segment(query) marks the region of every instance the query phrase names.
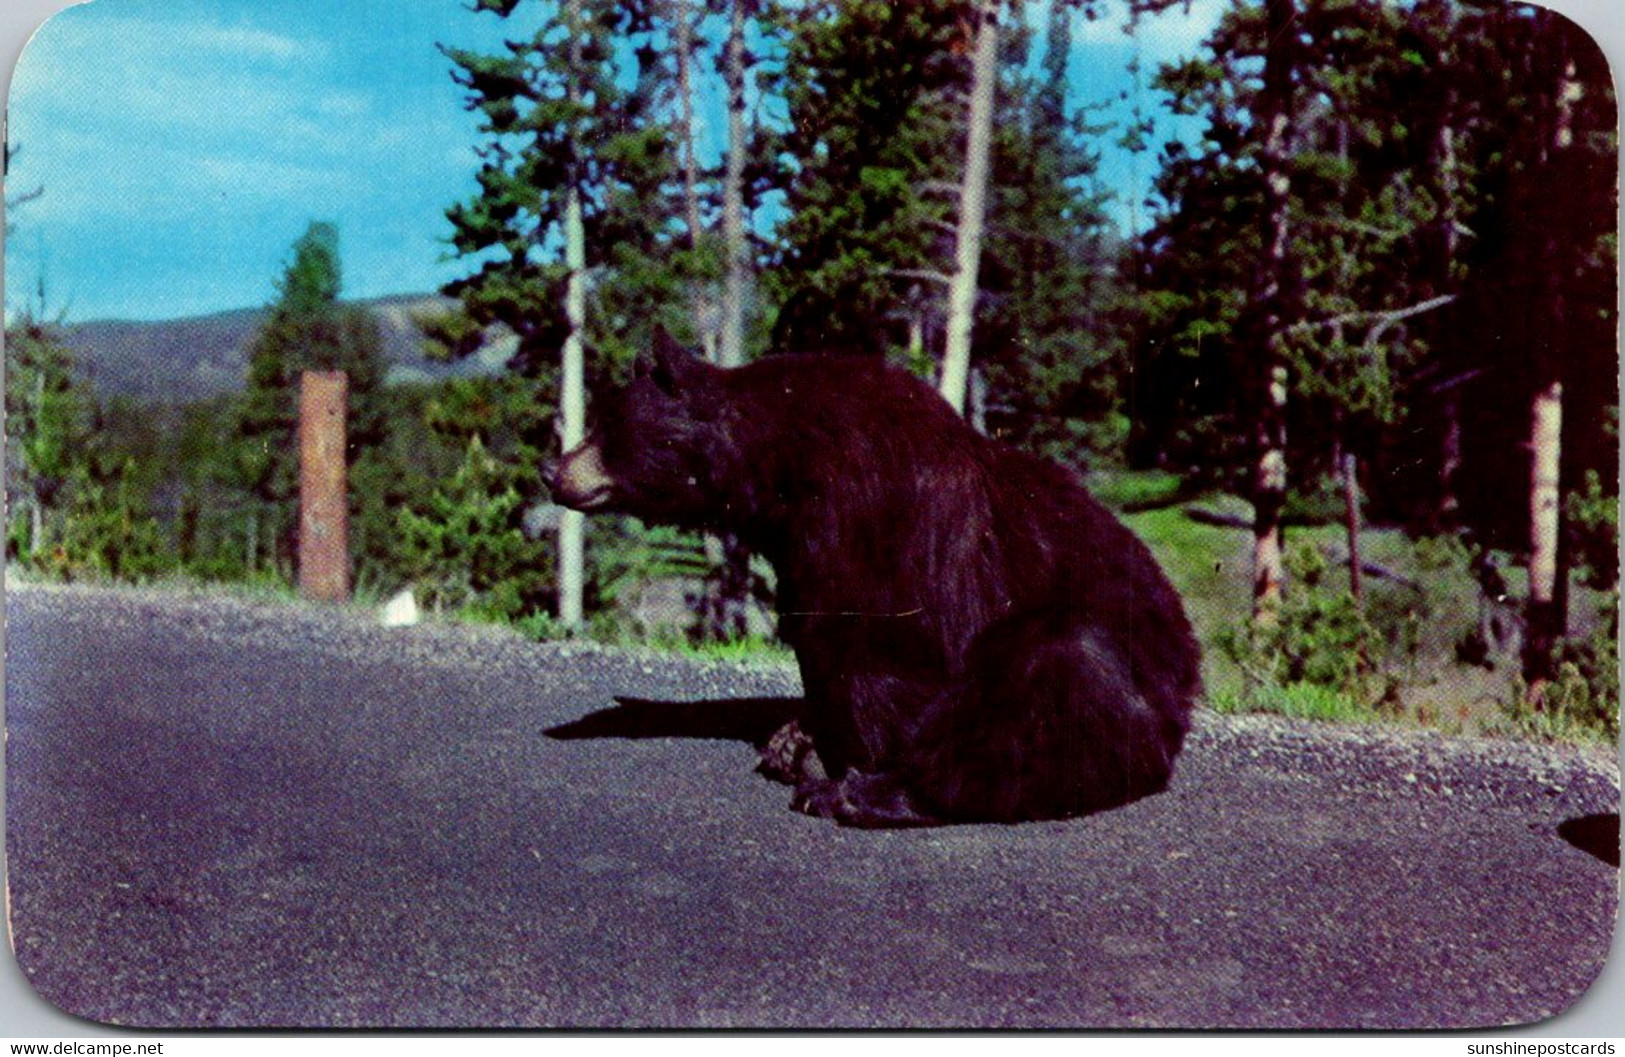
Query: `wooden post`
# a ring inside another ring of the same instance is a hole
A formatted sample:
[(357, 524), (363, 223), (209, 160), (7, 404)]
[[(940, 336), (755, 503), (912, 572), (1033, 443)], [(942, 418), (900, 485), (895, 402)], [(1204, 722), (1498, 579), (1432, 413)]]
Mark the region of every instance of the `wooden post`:
[(312, 601), (335, 602), (348, 600), (350, 591), (347, 519), (347, 441), (346, 434), (347, 378), (344, 372), (304, 371), (300, 383), (300, 482), (299, 583), (302, 596)]

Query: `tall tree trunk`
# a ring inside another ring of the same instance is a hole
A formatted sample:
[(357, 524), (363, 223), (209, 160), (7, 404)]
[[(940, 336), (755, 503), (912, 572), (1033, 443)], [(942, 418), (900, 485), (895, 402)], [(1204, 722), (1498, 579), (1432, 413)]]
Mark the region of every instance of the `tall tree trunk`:
[(1363, 591), (1360, 547), (1361, 523), (1358, 484), (1358, 456), (1346, 447), (1339, 454), (1339, 468), (1345, 503), (1345, 522), (1347, 547), (1349, 552), (1348, 567), (1351, 594), (1357, 606), (1363, 607)]
[(1286, 436), (1287, 370), (1279, 347), (1284, 326), (1290, 183), (1287, 155), (1292, 129), (1292, 71), (1295, 10), (1293, 0), (1266, 0), (1267, 41), (1260, 119), (1264, 132), (1261, 159), (1266, 208), (1262, 241), (1263, 253), (1256, 270), (1252, 302), (1257, 308), (1250, 339), (1262, 361), (1257, 373), (1254, 482), (1253, 615), (1255, 621), (1266, 625), (1276, 621), (1284, 584), (1281, 517), (1287, 490)]
[[(563, 450), (571, 450), (585, 439), (585, 380), (584, 351), (585, 305), (585, 259), (584, 228), (578, 167), (570, 165), (564, 222), (567, 277), (566, 298), (567, 335), (562, 348), (559, 411), (559, 432)], [(585, 518), (580, 511), (564, 510), (558, 527), (558, 621), (568, 629), (578, 629), (584, 624)], [(571, 99), (578, 98), (581, 62), (581, 0), (570, 0), (567, 13), (571, 36), (570, 51), (572, 69), (570, 91)]]
[[(1564, 342), (1571, 340), (1562, 271), (1563, 250), (1555, 234), (1546, 233), (1541, 251), (1547, 331), (1553, 338), (1544, 377), (1532, 397), (1531, 423), (1530, 532), (1525, 647), (1523, 653), (1523, 673), (1533, 701), (1540, 703), (1544, 684), (1553, 678), (1555, 652), (1566, 632), (1567, 585), (1558, 583), (1566, 575), (1561, 546), (1561, 493)], [(1568, 59), (1554, 88), (1552, 121), (1543, 169), (1549, 189), (1561, 186), (1562, 175), (1573, 155), (1573, 107), (1581, 92), (1576, 61)]]
[(1460, 521), (1460, 504), (1457, 492), (1457, 482), (1463, 458), (1460, 395), (1455, 387), (1445, 394), (1441, 410), (1443, 424), (1438, 479), (1438, 490), (1431, 527), (1436, 534), (1454, 533)]
[(719, 363), (726, 368), (743, 363), (743, 333), (749, 262), (747, 238), (744, 223), (743, 188), (745, 157), (745, 21), (747, 0), (732, 0), (729, 31), (726, 44), (725, 77), (728, 99), (728, 142), (723, 199), (723, 223), (727, 262), (723, 305)]
[(1254, 517), (1253, 570), (1253, 618), (1260, 624), (1270, 625), (1276, 621), (1284, 590), (1282, 514), (1287, 491), (1287, 473), (1285, 427), (1288, 386), (1288, 373), (1285, 364), (1274, 362), (1269, 365), (1269, 379), (1259, 411), (1255, 437), (1259, 453), (1254, 471), (1253, 492)]
[[(1345, 505), (1345, 526), (1350, 592), (1357, 608), (1363, 609), (1363, 592), (1360, 550), (1360, 512), (1357, 477), (1358, 458), (1352, 446), (1355, 432), (1347, 414), (1340, 410), (1336, 414), (1334, 433), (1334, 470), (1340, 482)], [(1349, 191), (1351, 125), (1346, 115), (1339, 114), (1336, 129), (1341, 175), (1338, 180), (1339, 198), (1346, 201)], [(1351, 254), (1346, 252), (1338, 254), (1338, 290), (1352, 293), (1354, 284)], [(1333, 341), (1339, 347), (1343, 346), (1345, 334), (1341, 323), (1333, 327)]]
[(955, 269), (951, 283), (946, 324), (946, 344), (940, 386), (941, 393), (960, 414), (965, 410), (969, 373), (971, 344), (991, 154), (992, 127), (997, 75), (998, 32), (996, 3), (974, 0), (978, 22), (971, 85), (965, 162), (959, 201)]
[[(566, 294), (567, 336), (563, 345), (561, 368), (560, 435), (563, 449), (568, 451), (580, 444), (585, 436), (584, 330), (585, 324), (585, 262), (582, 210), (579, 190), (573, 187), (568, 192), (565, 224), (568, 277)], [(578, 629), (584, 622), (584, 513), (572, 510), (564, 510), (559, 524), (558, 619), (566, 628)]]
[[(749, 244), (744, 219), (744, 170), (746, 157), (745, 30), (748, 0), (731, 0), (728, 37), (725, 44), (724, 77), (727, 94), (728, 143), (723, 188), (723, 234), (727, 265), (724, 283), (720, 340), (715, 362), (724, 367), (736, 367), (744, 362), (744, 325), (750, 266)], [(734, 533), (706, 537), (705, 547), (710, 572), (703, 596), (700, 624), (701, 637), (711, 641), (732, 641), (746, 636), (750, 590), (749, 551)]]
[[(1458, 213), (1459, 183), (1454, 129), (1447, 119), (1437, 130), (1431, 150), (1438, 180), (1441, 202), (1437, 225), (1438, 231), (1436, 240), (1438, 259), (1432, 263), (1433, 288), (1430, 293), (1440, 295), (1454, 293), (1453, 270), (1460, 243)], [(1459, 390), (1453, 386), (1445, 395), (1441, 410), (1444, 424), (1439, 465), (1438, 490), (1434, 509), (1433, 528), (1438, 533), (1453, 532), (1459, 523), (1460, 513), (1457, 479), (1462, 461), (1461, 438), (1461, 403)], [(1454, 106), (1452, 94), (1447, 105)]]
[[(688, 0), (669, 0), (669, 16), (674, 28), (680, 114), (678, 136), (680, 145), (684, 195), (684, 212), (689, 250), (697, 250), (703, 235), (699, 201), (698, 174), (694, 139), (695, 133), (692, 80), (693, 36)], [(703, 297), (696, 294), (694, 306), (695, 327), (708, 361), (717, 362), (717, 334), (707, 306), (709, 295)]]

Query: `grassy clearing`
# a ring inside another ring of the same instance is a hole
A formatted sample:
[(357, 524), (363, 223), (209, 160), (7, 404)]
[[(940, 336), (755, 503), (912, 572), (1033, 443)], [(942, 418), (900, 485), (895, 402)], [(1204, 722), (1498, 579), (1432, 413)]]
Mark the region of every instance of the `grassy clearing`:
[[(1381, 722), (1423, 726), (1461, 734), (1509, 735), (1574, 742), (1608, 742), (1609, 731), (1579, 716), (1597, 712), (1595, 693), (1572, 679), (1555, 690), (1565, 700), (1537, 713), (1522, 704), (1525, 689), (1518, 678), (1516, 659), (1503, 657), (1493, 671), (1458, 662), (1456, 643), (1479, 623), (1480, 592), (1467, 567), (1467, 555), (1455, 544), (1410, 539), (1395, 528), (1367, 528), (1360, 537), (1361, 556), (1404, 580), (1365, 576), (1365, 613), (1377, 627), (1411, 627), (1415, 636), (1415, 652), (1401, 650), (1389, 661), (1390, 673), (1400, 684), (1392, 700), (1365, 704), (1333, 689), (1307, 683), (1259, 685), (1218, 645), (1224, 635), (1244, 625), (1251, 610), (1251, 534), (1246, 530), (1198, 523), (1179, 506), (1127, 514), (1123, 518), (1149, 545), (1186, 601), (1187, 612), (1203, 646), (1208, 705), (1219, 712), (1256, 711), (1346, 723)], [(1285, 542), (1288, 550), (1307, 544), (1319, 550), (1328, 564), (1321, 591), (1347, 591), (1346, 536), (1341, 525), (1288, 527)], [(1571, 598), (1570, 638), (1583, 641), (1599, 630), (1608, 596), (1575, 584)], [(1250, 516), (1248, 505), (1230, 496), (1203, 496), (1198, 505), (1219, 513)], [(1525, 592), (1524, 572), (1504, 553), (1497, 558), (1514, 599)]]

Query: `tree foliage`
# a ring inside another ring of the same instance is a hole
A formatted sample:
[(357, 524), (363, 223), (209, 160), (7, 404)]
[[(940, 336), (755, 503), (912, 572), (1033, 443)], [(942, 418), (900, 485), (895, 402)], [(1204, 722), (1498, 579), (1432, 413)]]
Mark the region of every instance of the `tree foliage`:
[(278, 285), (278, 296), (250, 352), (246, 388), (237, 409), (227, 472), (232, 483), (247, 490), (255, 506), (250, 509), (246, 562), (251, 568), (261, 561), (291, 571), (296, 545), (298, 486), (298, 417), (300, 378), (304, 371), (343, 371), (348, 377), (349, 397), (347, 423), (350, 458), (379, 441), (384, 425), (377, 397), (382, 384), (381, 339), (376, 321), (364, 309), (338, 303), (342, 283), (336, 227), (326, 223), (313, 223), (294, 246), (292, 258)]
[[(1300, 485), (1312, 490), (1337, 442), (1359, 445), (1393, 480), (1372, 489), (1385, 507), (1420, 525), (1437, 501), (1439, 459), (1415, 457), (1416, 445), (1439, 450), (1443, 396), (1464, 385), (1468, 457), (1464, 518), (1482, 535), (1508, 541), (1522, 526), (1480, 481), (1504, 474), (1506, 453), (1524, 442), (1531, 372), (1551, 363), (1585, 376), (1589, 413), (1618, 401), (1612, 376), (1612, 245), (1613, 98), (1594, 46), (1557, 16), (1501, 3), (1297, 0), (1294, 78), (1300, 99), (1291, 149), (1291, 282), (1298, 307), (1284, 325), (1293, 399), (1288, 435)], [(1248, 270), (1259, 257), (1256, 106), (1264, 38), (1261, 7), (1237, 2), (1198, 56), (1159, 73), (1174, 112), (1206, 121), (1200, 144), (1170, 146), (1156, 187), (1164, 208), (1143, 242), (1140, 302), (1146, 336), (1135, 355), (1143, 402), (1133, 452), (1138, 463), (1160, 461), (1233, 480), (1246, 458), (1236, 443), (1251, 409), (1239, 380), (1254, 353), (1238, 329), (1247, 300)], [(1561, 55), (1577, 61), (1574, 148), (1563, 169), (1546, 165), (1541, 138), (1551, 136)], [(1570, 474), (1594, 466), (1611, 480), (1603, 443), (1582, 443)], [(1564, 331), (1540, 322), (1564, 302), (1588, 308), (1565, 316)]]
[[(1561, 565), (1596, 591), (1617, 587), (1616, 106), (1597, 48), (1557, 14), (1499, 0), (1232, 0), (1198, 51), (1154, 73), (1158, 105), (1111, 129), (1080, 92), (1078, 32), (1108, 6), (1053, 0), (1000, 7), (994, 135), (971, 351), (988, 431), (1077, 467), (1158, 468), (1169, 497), (1212, 488), (1256, 501), (1260, 452), (1284, 434), (1282, 523), (1325, 520), (1342, 507), (1343, 467), (1355, 521), (1449, 536), (1460, 554), (1529, 551), (1530, 406), (1535, 395), (1561, 383)], [(244, 396), (166, 416), (96, 403), (49, 327), (20, 319), (7, 329), (8, 547), (14, 561), (77, 539), (78, 568), (141, 576), (165, 555), (205, 574), (235, 577), (287, 565), (292, 551), (295, 380), (306, 366), (351, 373), (355, 559), (360, 583), (379, 592), (417, 583), (439, 604), (512, 617), (553, 604), (553, 553), (520, 530), (546, 521), (536, 470), (557, 417), (560, 350), (567, 332), (565, 212), (573, 195), (583, 207), (587, 375), (621, 374), (657, 327), (715, 347), (725, 300), (745, 303), (744, 352), (884, 354), (930, 377), (942, 362), (978, 9), (970, 0), (578, 0), (476, 0), (472, 17), (501, 21), (506, 42), (492, 52), (443, 49), (475, 122), (474, 194), (448, 208), (449, 247), (465, 270), (447, 289), (457, 310), (425, 322), (436, 356), (462, 358), (494, 341), (513, 341), (512, 369), (501, 377), (383, 388), (372, 322), (342, 303), (336, 230), (315, 224), (296, 245), (251, 360)], [(1404, 654), (1403, 641), (1374, 614), (1323, 589), (1287, 601), (1269, 646), (1272, 679), (1331, 687), (1382, 673), (1326, 665)], [(636, 525), (592, 530), (621, 547), (588, 570), (589, 605), (603, 612), (647, 569), (697, 571), (698, 541), (644, 536)], [(1161, 141), (1149, 228), (1119, 231), (1100, 155), (1106, 144)], [(1584, 682), (1587, 703), (1616, 696), (1581, 635), (1552, 656)], [(697, 131), (739, 120), (740, 157)], [(731, 183), (742, 218), (732, 250), (722, 236)], [(1131, 0), (1138, 17), (1177, 11), (1183, 0)], [(725, 297), (730, 264), (751, 275)]]
[(676, 154), (669, 124), (660, 119), (662, 62), (656, 41), (656, 3), (582, 0), (579, 22), (571, 22), (567, 5), (522, 4), (514, 1), (478, 5), (511, 22), (515, 35), (497, 55), (447, 47), (456, 80), (467, 92), (467, 106), (479, 116), (478, 195), (449, 209), (452, 250), (473, 265), (472, 273), (445, 288), (461, 304), (460, 314), (434, 324), (444, 352), (453, 356), (471, 353), (486, 330), (498, 323), (519, 337), (512, 367), (529, 377), (548, 377), (564, 337), (564, 219), (570, 190), (580, 191), (588, 268), (591, 275), (588, 357), (621, 360), (673, 300), (678, 280), (655, 265), (677, 234), (673, 180)]

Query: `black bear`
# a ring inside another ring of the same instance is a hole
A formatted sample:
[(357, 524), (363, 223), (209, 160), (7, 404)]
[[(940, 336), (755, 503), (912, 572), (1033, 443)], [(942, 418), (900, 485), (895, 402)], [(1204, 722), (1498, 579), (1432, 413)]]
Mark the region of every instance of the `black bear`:
[[(768, 767), (796, 785), (795, 808), (845, 823), (870, 827), (1067, 818), (1124, 804), (1166, 788), (1200, 686), (1199, 653), (1179, 598), (1144, 545), (1064, 469), (975, 433), (931, 387), (873, 357), (778, 356), (726, 371), (690, 355), (661, 336), (628, 385), (602, 395), (589, 436), (546, 475), (557, 502), (579, 510), (623, 512), (653, 522), (736, 533), (775, 567), (781, 635), (797, 654), (806, 696), (799, 723), (774, 738)], [(801, 765), (807, 738), (822, 767)]]

